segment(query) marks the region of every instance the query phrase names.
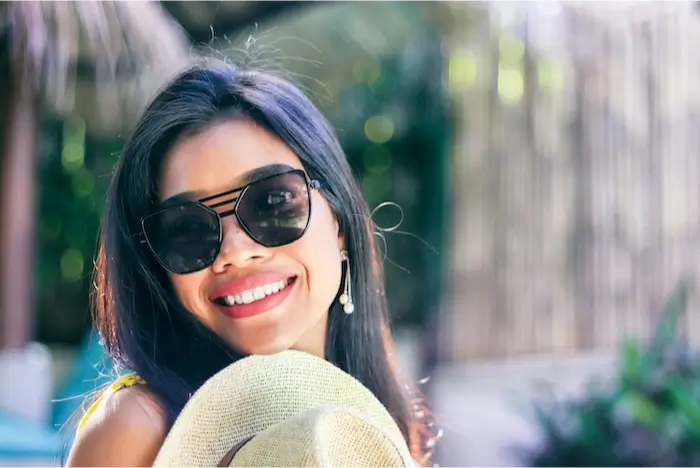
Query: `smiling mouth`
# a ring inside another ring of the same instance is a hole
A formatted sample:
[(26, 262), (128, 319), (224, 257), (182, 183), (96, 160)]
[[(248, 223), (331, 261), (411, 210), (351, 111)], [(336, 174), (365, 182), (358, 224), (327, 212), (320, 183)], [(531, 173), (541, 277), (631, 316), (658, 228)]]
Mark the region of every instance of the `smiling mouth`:
[(212, 301), (221, 306), (230, 307), (236, 305), (250, 304), (276, 294), (291, 286), (296, 279), (295, 276), (286, 279), (265, 284), (249, 290), (243, 291), (234, 295), (222, 296), (217, 298)]

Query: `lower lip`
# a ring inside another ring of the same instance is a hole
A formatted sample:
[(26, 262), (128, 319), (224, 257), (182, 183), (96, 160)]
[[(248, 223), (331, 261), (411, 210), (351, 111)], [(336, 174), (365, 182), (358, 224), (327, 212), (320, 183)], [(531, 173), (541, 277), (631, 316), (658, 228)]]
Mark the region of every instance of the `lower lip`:
[(291, 292), (296, 282), (296, 277), (287, 287), (277, 293), (265, 297), (248, 304), (238, 304), (231, 306), (225, 306), (218, 304), (214, 304), (222, 313), (233, 319), (240, 319), (247, 318), (259, 315), (269, 311), (280, 305), (288, 296)]

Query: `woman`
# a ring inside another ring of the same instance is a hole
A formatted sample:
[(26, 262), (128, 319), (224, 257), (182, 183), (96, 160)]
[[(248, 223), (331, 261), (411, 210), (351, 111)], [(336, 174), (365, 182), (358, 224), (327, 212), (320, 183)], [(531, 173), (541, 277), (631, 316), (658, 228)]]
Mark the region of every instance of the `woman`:
[(417, 461), (423, 460), (425, 441), (421, 438), (425, 424), (407, 396), (394, 368), (381, 265), (373, 239), (373, 229), (368, 208), (329, 122), (295, 86), (277, 77), (224, 65), (196, 66), (175, 79), (149, 105), (125, 147), (107, 198), (96, 268), (95, 310), (97, 326), (114, 363), (135, 373), (128, 382), (120, 381), (82, 423), (67, 462), (74, 466), (150, 466), (169, 429), (190, 396), (212, 375), (242, 356), (296, 349), (320, 356), (357, 378), (375, 394), (397, 421)]

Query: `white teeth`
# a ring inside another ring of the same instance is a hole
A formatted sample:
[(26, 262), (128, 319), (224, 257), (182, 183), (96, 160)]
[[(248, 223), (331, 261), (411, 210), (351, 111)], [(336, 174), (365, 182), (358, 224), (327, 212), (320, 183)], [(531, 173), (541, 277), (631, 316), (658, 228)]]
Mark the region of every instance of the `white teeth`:
[(287, 280), (282, 280), (280, 281), (266, 284), (234, 295), (230, 295), (223, 298), (223, 302), (228, 306), (232, 306), (236, 304), (249, 304), (255, 301), (262, 299), (267, 296), (277, 293), (287, 287), (291, 283)]
[(261, 299), (265, 297), (265, 291), (264, 287), (258, 287), (253, 290), (253, 295), (256, 300), (257, 300)]
[(248, 304), (254, 301), (255, 299), (252, 291), (246, 291), (241, 294), (242, 296), (243, 302), (244, 304)]

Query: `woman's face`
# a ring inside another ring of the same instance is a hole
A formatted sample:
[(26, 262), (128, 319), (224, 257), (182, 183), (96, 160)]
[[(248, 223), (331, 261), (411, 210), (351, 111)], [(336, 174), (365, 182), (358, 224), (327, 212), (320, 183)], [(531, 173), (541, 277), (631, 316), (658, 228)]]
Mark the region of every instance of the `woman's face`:
[[(269, 354), (288, 349), (302, 350), (323, 357), (328, 311), (340, 287), (342, 265), (340, 255), (343, 245), (336, 220), (323, 196), (316, 190), (310, 190), (311, 214), (307, 231), (299, 240), (285, 246), (267, 248), (255, 242), (231, 215), (222, 217), (222, 246), (214, 264), (204, 270), (184, 275), (169, 274), (179, 300), (197, 318), (244, 354)], [(187, 193), (189, 197), (199, 199), (245, 186), (254, 171), (270, 165), (281, 165), (302, 169), (301, 161), (280, 139), (249, 121), (225, 121), (214, 125), (202, 132), (182, 139), (167, 156), (160, 181), (160, 200)], [(232, 208), (231, 204), (215, 209), (220, 213)]]

